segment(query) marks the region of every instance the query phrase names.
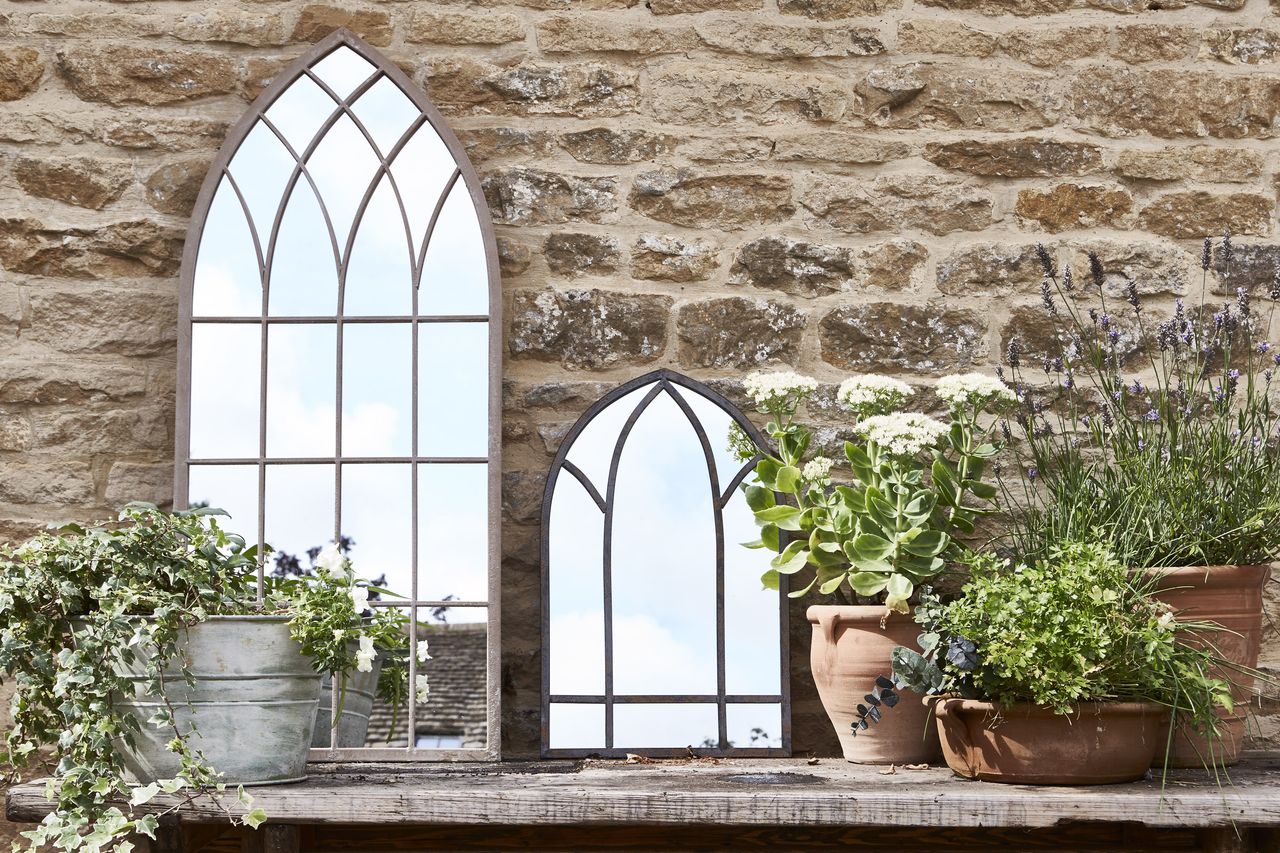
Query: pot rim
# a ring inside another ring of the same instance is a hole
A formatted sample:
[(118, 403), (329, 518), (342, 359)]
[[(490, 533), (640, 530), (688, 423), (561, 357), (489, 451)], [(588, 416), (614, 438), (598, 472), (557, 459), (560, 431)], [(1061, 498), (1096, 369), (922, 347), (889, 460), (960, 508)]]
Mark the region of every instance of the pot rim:
[(1061, 717), (1074, 719), (1089, 714), (1106, 714), (1114, 716), (1145, 716), (1154, 711), (1161, 715), (1168, 715), (1169, 709), (1160, 703), (1125, 700), (1090, 700), (1076, 703), (1074, 714), (1060, 714), (1045, 706), (1027, 702), (1020, 702), (1002, 705), (987, 700), (967, 699), (951, 696), (927, 696), (922, 698), (926, 705), (947, 701), (952, 702), (947, 708), (953, 712), (973, 712), (1013, 714), (1024, 717)]
[[(871, 623), (879, 624), (886, 616), (887, 606), (882, 605), (810, 605), (806, 610), (806, 620), (816, 626), (820, 621), (820, 614), (833, 614), (835, 623), (840, 624)], [(894, 611), (889, 611), (888, 620), (901, 622), (905, 620), (914, 623), (910, 613), (904, 614)], [(911, 612), (915, 609), (912, 605)]]
[(1260, 589), (1267, 583), (1275, 569), (1280, 568), (1280, 563), (1256, 563), (1250, 564), (1183, 566), (1161, 567), (1135, 567), (1130, 571), (1144, 576), (1154, 582), (1160, 591), (1171, 591), (1198, 587), (1205, 588), (1225, 588)]

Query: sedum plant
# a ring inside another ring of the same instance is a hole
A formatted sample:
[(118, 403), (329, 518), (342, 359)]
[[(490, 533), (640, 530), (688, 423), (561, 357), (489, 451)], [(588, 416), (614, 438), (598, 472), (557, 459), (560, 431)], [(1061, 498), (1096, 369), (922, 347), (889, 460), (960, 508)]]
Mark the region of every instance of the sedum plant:
[(881, 719), (882, 708), (897, 704), (897, 691), (905, 687), (921, 695), (951, 695), (986, 700), (1002, 706), (1026, 702), (1071, 715), (1082, 701), (1141, 701), (1162, 704), (1210, 738), (1219, 734), (1215, 708), (1233, 706), (1230, 684), (1212, 673), (1224, 663), (1208, 648), (1190, 645), (1193, 635), (1208, 625), (1177, 619), (1172, 607), (1148, 595), (1147, 582), (1129, 571), (1102, 543), (1066, 543), (1055, 546), (1043, 560), (1013, 564), (990, 553), (966, 555), (971, 577), (957, 598), (945, 604), (929, 591), (914, 612), (921, 627), (920, 652), (899, 645), (892, 654), (893, 678), (879, 678), (853, 725), (855, 734)]
[[(0, 670), (14, 682), (11, 726), (5, 737), (3, 759), (7, 781), (17, 782), (50, 751), (56, 767), (45, 792), (56, 808), (36, 829), (23, 833), (33, 850), (44, 846), (93, 853), (105, 847), (128, 853), (132, 845), (120, 837), (131, 832), (154, 837), (159, 816), (132, 812), (162, 791), (185, 798), (210, 797), (234, 823), (256, 826), (267, 818), (242, 788), (230, 804), (218, 773), (190, 743), (166, 697), (165, 677), (179, 656), (183, 630), (216, 615), (289, 614), (292, 633), (321, 672), (340, 673), (366, 666), (368, 644), (357, 640), (356, 653), (349, 648), (350, 637), (370, 637), (374, 643), (392, 638), (395, 613), (364, 618), (368, 589), (353, 576), (349, 562), (332, 562), (306, 586), (270, 586), (259, 599), (257, 549), (219, 525), (220, 510), (203, 508), (169, 514), (147, 504), (129, 504), (115, 524), (89, 527), (72, 524), (37, 536), (18, 547), (0, 546)], [(178, 756), (181, 769), (175, 778), (133, 787), (127, 780), (122, 755), (144, 725), (170, 731), (169, 750)], [(142, 662), (147, 693), (166, 698), (166, 707), (143, 721), (114, 704), (113, 697), (136, 691), (120, 667)]]
[(1068, 266), (1059, 271), (1050, 252), (1038, 247), (1043, 271), (1042, 304), (1054, 334), (1042, 362), (1034, 364), (1019, 340), (1011, 340), (1006, 359), (1020, 403), (1002, 429), (1014, 442), (1023, 476), (1021, 493), (1007, 495), (1012, 510), (1010, 550), (1031, 559), (1045, 558), (1060, 541), (1099, 540), (1131, 567), (1266, 563), (1280, 555), (1280, 416), (1275, 403), (1280, 350), (1268, 341), (1280, 295), (1280, 267), (1263, 301), (1241, 288), (1228, 300), (1212, 302), (1207, 283), (1210, 268), (1229, 273), (1235, 261), (1230, 237), (1216, 243), (1204, 241), (1199, 293), (1158, 311), (1141, 299), (1135, 281), (1129, 278), (1122, 299), (1108, 297), (1104, 267), (1096, 254), (1090, 254), (1088, 280), (1076, 282)]
[[(771, 416), (765, 430), (777, 447), (776, 455), (765, 451), (756, 466), (754, 482), (745, 486), (746, 498), (762, 534), (746, 546), (778, 551), (762, 580), (767, 588), (778, 589), (780, 575), (811, 574), (806, 585), (789, 593), (796, 598), (816, 589), (826, 595), (847, 587), (856, 600), (882, 601), (890, 611), (907, 612), (917, 585), (941, 573), (950, 557), (962, 551), (955, 535), (974, 533), (976, 520), (988, 512), (998, 489), (983, 479), (989, 459), (998, 453), (1001, 443), (989, 439), (985, 415), (999, 411), (1014, 399), (1012, 391), (995, 378), (973, 373), (940, 379), (934, 391), (948, 408), (948, 422), (900, 409), (915, 391), (900, 380), (874, 375), (853, 376), (840, 385), (837, 399), (854, 417), (853, 429), (861, 440), (843, 444), (848, 473), (824, 455), (808, 456), (813, 430), (796, 420), (800, 409), (817, 388), (816, 380), (790, 372), (750, 374), (743, 385), (761, 413)], [(745, 459), (759, 452), (739, 434), (731, 441)]]

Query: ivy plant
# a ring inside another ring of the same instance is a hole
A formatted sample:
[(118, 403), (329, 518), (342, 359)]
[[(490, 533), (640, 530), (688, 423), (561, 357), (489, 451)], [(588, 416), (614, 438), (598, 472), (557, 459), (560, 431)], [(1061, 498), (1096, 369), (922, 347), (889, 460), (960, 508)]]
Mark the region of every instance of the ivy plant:
[[(367, 585), (354, 579), (349, 560), (329, 561), (325, 571), (304, 584), (275, 585), (260, 598), (257, 580), (258, 548), (220, 525), (221, 510), (202, 508), (172, 514), (139, 502), (124, 507), (116, 523), (88, 527), (72, 524), (40, 534), (18, 547), (0, 546), (0, 673), (13, 680), (12, 723), (4, 739), (3, 763), (6, 780), (13, 784), (50, 752), (55, 768), (45, 791), (55, 808), (37, 828), (23, 833), (33, 850), (44, 846), (95, 853), (105, 847), (129, 853), (128, 832), (154, 836), (159, 816), (134, 812), (161, 792), (181, 795), (180, 803), (209, 796), (233, 823), (255, 827), (267, 817), (243, 788), (231, 798), (217, 772), (192, 745), (167, 696), (165, 680), (179, 664), (184, 630), (215, 615), (289, 614), (290, 629), (318, 671), (339, 674), (362, 668), (367, 642), (350, 647), (352, 637), (369, 636), (375, 642), (403, 642), (403, 617), (389, 611), (366, 617)], [(122, 756), (145, 725), (169, 732), (168, 749), (180, 758), (177, 776), (139, 786), (128, 783)], [(148, 720), (139, 719), (112, 699), (137, 690), (122, 668), (141, 664), (146, 692), (166, 699), (165, 706)], [(194, 676), (182, 667), (182, 678), (190, 683)]]
[[(1014, 402), (1013, 393), (999, 380), (976, 373), (942, 378), (934, 390), (948, 408), (948, 422), (898, 408), (915, 393), (909, 385), (885, 376), (855, 376), (842, 383), (836, 397), (854, 416), (853, 430), (861, 440), (844, 444), (847, 474), (827, 457), (809, 454), (813, 431), (795, 418), (818, 384), (813, 379), (785, 372), (751, 374), (744, 385), (762, 413), (772, 416), (765, 429), (778, 451), (763, 454), (755, 468), (755, 479), (745, 487), (746, 499), (761, 530), (760, 538), (745, 545), (778, 552), (762, 579), (767, 588), (778, 589), (780, 576), (812, 571), (807, 583), (788, 594), (797, 598), (815, 589), (829, 595), (846, 586), (857, 599), (883, 601), (891, 611), (906, 612), (917, 585), (938, 574), (960, 547), (955, 536), (975, 532), (977, 518), (990, 512), (998, 489), (983, 479), (989, 459), (998, 453), (1002, 445), (989, 437), (988, 415)], [(730, 440), (741, 456), (757, 450), (745, 447), (740, 434)]]

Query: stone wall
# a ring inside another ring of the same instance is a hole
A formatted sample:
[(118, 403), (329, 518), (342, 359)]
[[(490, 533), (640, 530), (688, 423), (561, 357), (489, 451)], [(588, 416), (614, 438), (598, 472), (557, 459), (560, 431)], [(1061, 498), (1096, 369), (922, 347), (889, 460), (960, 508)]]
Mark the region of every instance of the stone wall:
[[(1030, 247), (1041, 239), (1076, 264), (1094, 247), (1115, 273), (1130, 270), (1153, 298), (1199, 284), (1198, 238), (1231, 229), (1247, 262), (1210, 282), (1217, 293), (1269, 279), (1280, 156), (1280, 1), (1256, 0), (520, 0), (401, 2), (0, 0), (0, 333), (0, 535), (18, 538), (51, 519), (101, 517), (124, 500), (169, 498), (173, 440), (177, 273), (187, 217), (204, 170), (229, 126), (274, 73), (332, 27), (345, 24), (385, 51), (425, 86), (464, 140), (484, 182), (501, 243), (508, 330), (504, 419), (504, 686), (507, 755), (531, 755), (538, 737), (537, 527), (544, 472), (565, 429), (603, 390), (642, 371), (668, 365), (734, 390), (734, 379), (759, 364), (792, 365), (832, 383), (849, 371), (872, 369), (924, 380), (955, 368), (991, 368), (1012, 333), (1035, 337), (1038, 274)], [(830, 748), (798, 655), (796, 747)], [(1265, 656), (1280, 662), (1280, 642), (1272, 631)]]

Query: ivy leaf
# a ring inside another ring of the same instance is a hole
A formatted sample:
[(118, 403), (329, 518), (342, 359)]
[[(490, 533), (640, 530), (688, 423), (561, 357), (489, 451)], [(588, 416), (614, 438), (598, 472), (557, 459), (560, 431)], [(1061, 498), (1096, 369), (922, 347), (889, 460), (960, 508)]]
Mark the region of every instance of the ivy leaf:
[(151, 801), (160, 792), (160, 786), (156, 783), (151, 783), (147, 785), (139, 787), (134, 789), (130, 797), (129, 802), (130, 806), (137, 806), (145, 804)]
[(243, 820), (244, 824), (253, 829), (257, 829), (262, 824), (267, 821), (267, 813), (261, 808), (254, 808), (244, 815)]

